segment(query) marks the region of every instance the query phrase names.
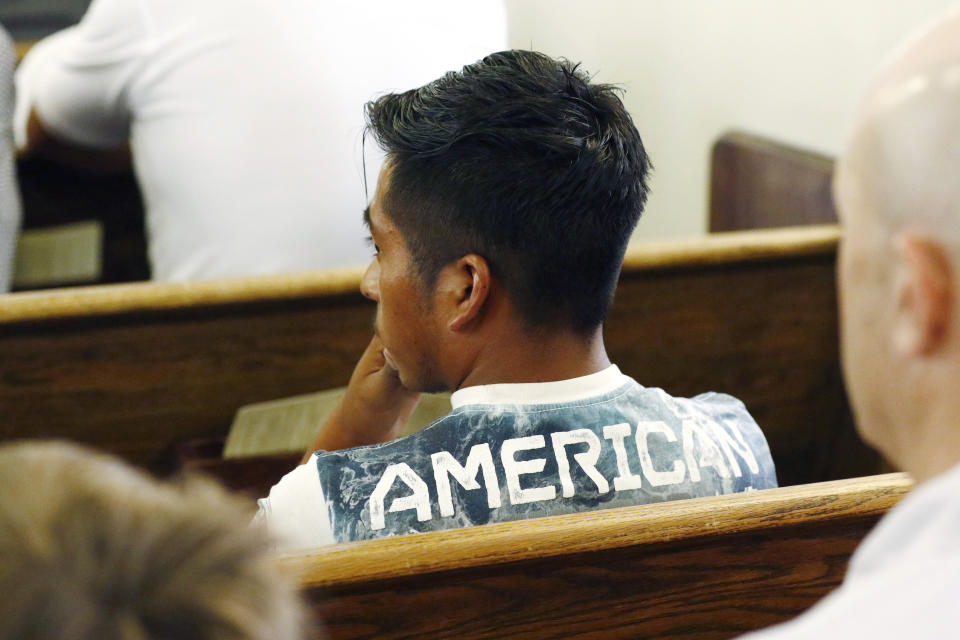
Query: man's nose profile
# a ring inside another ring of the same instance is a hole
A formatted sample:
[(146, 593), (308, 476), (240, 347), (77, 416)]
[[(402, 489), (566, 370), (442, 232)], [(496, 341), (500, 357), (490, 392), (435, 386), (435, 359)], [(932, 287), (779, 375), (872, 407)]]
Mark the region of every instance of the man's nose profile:
[(374, 301), (379, 302), (379, 293), (378, 289), (379, 271), (380, 270), (378, 261), (375, 257), (368, 266), (361, 282), (361, 294)]

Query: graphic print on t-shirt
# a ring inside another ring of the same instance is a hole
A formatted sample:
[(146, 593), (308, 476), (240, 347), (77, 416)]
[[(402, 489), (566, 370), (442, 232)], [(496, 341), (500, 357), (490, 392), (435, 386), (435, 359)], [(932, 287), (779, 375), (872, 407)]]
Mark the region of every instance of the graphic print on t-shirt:
[(465, 404), (417, 434), (381, 445), (318, 454), (316, 462), (334, 537), (338, 541), (365, 539), (686, 498), (776, 487), (774, 466), (762, 433), (739, 401), (723, 394), (704, 394), (693, 399), (673, 398), (659, 389), (645, 389), (631, 379), (610, 393), (576, 402), (557, 404), (513, 405)]

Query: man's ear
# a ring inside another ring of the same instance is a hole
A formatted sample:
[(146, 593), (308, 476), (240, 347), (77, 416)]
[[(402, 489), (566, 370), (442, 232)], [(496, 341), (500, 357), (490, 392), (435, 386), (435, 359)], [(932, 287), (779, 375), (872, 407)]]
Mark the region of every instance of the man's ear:
[(941, 246), (926, 238), (909, 234), (900, 234), (894, 239), (895, 259), (893, 282), (896, 305), (893, 334), (894, 344), (898, 351), (906, 355), (925, 356), (935, 352), (945, 337), (951, 321), (953, 296), (953, 278), (951, 262)]
[(444, 299), (448, 328), (454, 331), (461, 330), (478, 317), (486, 304), (491, 286), (491, 274), (489, 265), (484, 258), (476, 254), (469, 254), (462, 257), (442, 270), (437, 288)]

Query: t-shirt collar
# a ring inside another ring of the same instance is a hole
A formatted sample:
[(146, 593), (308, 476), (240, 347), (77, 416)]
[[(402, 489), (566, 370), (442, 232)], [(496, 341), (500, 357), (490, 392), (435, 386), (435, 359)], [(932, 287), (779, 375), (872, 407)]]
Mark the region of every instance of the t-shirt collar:
[(555, 404), (578, 401), (612, 392), (630, 380), (616, 365), (612, 365), (599, 372), (580, 377), (558, 381), (537, 383), (506, 383), (474, 386), (461, 389), (451, 394), (451, 403), (454, 410), (465, 405), (542, 404)]

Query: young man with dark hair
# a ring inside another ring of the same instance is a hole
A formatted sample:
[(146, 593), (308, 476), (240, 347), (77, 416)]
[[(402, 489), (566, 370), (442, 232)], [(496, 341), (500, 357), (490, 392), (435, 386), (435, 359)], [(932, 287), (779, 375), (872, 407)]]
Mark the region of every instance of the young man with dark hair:
[[(375, 196), (365, 216), (377, 252), (362, 282), (363, 293), (378, 303), (375, 336), (355, 370), (344, 399), (317, 435), (313, 452), (261, 502), (261, 515), (291, 548), (776, 486), (773, 464), (763, 435), (738, 400), (716, 393), (683, 400), (639, 385), (608, 362), (601, 327), (613, 295), (625, 248), (645, 203), (650, 164), (637, 130), (612, 86), (595, 84), (575, 66), (531, 51), (500, 52), (415, 90), (385, 96), (367, 105), (368, 129), (388, 154)], [(452, 390), (452, 412), (417, 434), (393, 441), (422, 391)]]

